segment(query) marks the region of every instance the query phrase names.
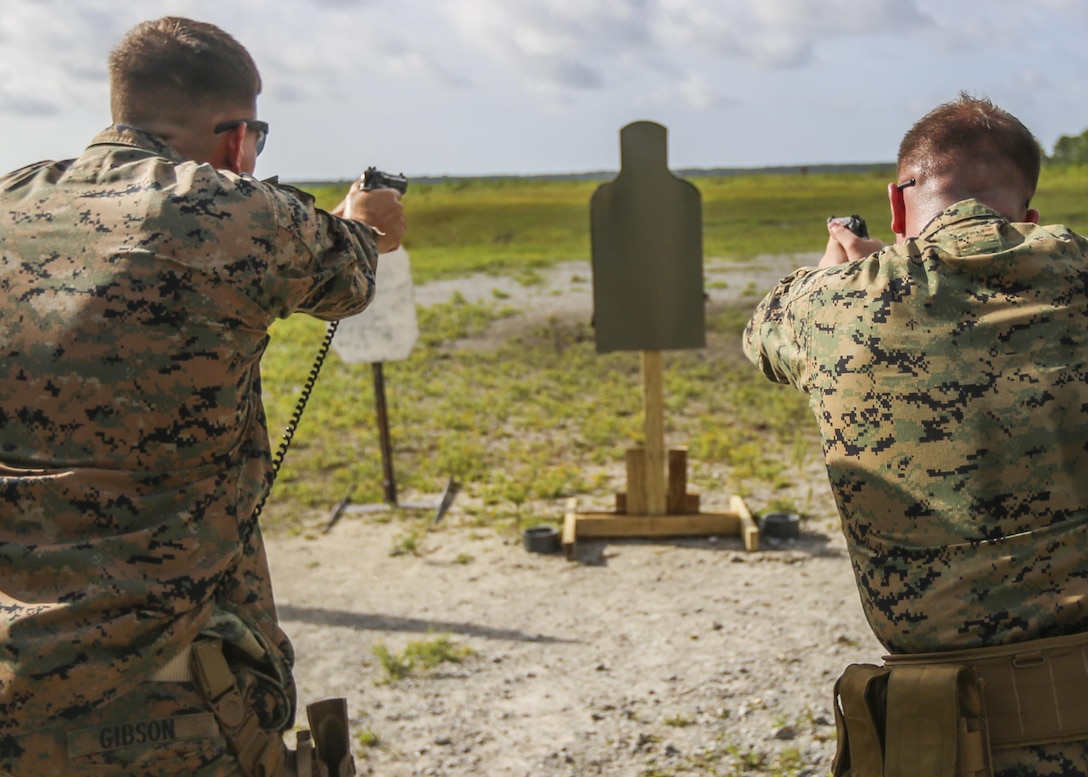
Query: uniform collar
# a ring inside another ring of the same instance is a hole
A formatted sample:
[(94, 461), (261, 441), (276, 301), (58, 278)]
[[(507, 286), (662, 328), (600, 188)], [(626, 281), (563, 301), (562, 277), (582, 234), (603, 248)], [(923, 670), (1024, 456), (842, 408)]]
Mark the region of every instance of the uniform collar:
[(1001, 214), (973, 198), (960, 201), (947, 208), (931, 220), (921, 231), (919, 239), (924, 240), (932, 237), (942, 230), (971, 221), (994, 221), (1005, 222), (1006, 220)]
[(180, 154), (159, 137), (142, 129), (127, 125), (113, 125), (96, 135), (89, 147), (108, 145), (118, 145), (147, 150), (159, 156), (165, 157), (175, 162), (180, 162), (184, 161)]

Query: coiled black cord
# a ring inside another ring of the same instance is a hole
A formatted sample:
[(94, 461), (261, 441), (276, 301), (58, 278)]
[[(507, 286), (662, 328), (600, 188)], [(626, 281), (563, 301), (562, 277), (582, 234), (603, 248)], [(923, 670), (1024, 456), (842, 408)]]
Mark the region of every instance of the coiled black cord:
[(340, 321), (333, 321), (328, 323), (325, 335), (307, 379), (302, 389), (289, 422), (284, 431), (278, 448), (272, 460), (272, 476), (270, 481), (254, 511), (253, 517), (254, 523), (259, 518), (299, 425), (307, 403), (314, 388), (338, 327)]

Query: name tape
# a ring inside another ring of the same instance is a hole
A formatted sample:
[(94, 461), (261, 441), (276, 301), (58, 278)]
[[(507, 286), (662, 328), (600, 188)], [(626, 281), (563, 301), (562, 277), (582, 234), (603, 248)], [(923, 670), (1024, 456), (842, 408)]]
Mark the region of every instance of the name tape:
[(212, 713), (197, 713), (135, 722), (116, 723), (69, 732), (68, 739), (69, 757), (77, 757), (135, 746), (161, 744), (196, 738), (218, 737), (221, 731)]

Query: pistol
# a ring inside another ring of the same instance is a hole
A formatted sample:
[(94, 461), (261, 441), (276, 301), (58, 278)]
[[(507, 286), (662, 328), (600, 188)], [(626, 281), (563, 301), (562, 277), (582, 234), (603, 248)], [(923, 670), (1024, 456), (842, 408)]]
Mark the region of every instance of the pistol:
[(839, 223), (845, 226), (857, 236), (868, 239), (869, 235), (865, 220), (860, 216), (855, 214), (847, 217), (838, 217), (832, 216), (828, 217), (828, 223), (835, 222)]
[(372, 166), (367, 168), (362, 177), (360, 185), (360, 189), (365, 190), (371, 190), (383, 188), (391, 188), (399, 191), (402, 195), (406, 193), (408, 186), (408, 180), (403, 174), (399, 175), (390, 174), (379, 170), (376, 167)]

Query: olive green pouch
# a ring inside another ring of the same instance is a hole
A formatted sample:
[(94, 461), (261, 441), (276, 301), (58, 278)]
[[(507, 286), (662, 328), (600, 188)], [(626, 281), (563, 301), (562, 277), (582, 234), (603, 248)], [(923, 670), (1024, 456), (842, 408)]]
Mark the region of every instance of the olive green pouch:
[(982, 685), (969, 667), (957, 664), (885, 667), (855, 664), (850, 666), (835, 684), (835, 708), (838, 731), (838, 748), (831, 773), (836, 777), (911, 777), (922, 774), (932, 777), (993, 777)]

